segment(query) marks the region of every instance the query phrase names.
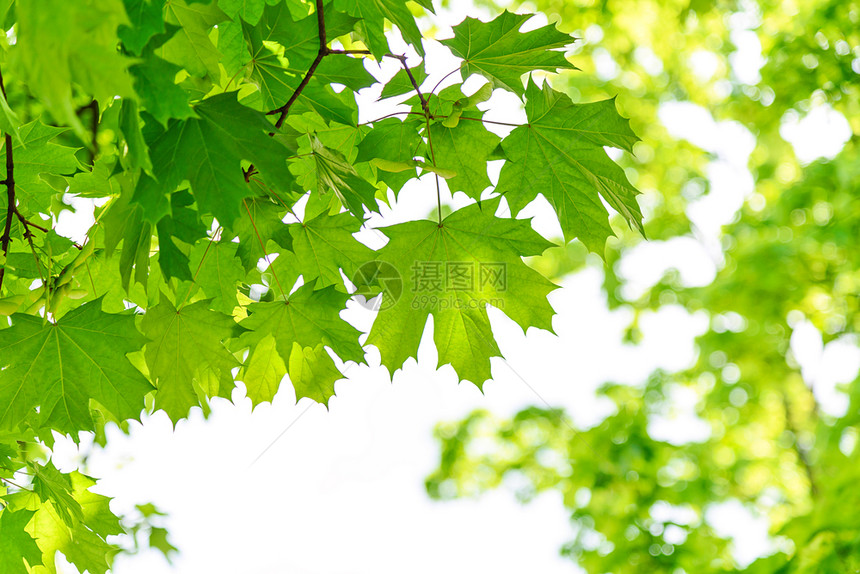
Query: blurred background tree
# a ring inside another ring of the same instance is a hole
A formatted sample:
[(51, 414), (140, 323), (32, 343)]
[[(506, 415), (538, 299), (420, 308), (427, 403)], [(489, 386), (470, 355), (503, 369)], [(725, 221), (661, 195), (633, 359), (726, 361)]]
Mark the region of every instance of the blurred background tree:
[[(591, 266), (602, 270), (608, 306), (633, 309), (627, 342), (637, 344), (639, 314), (671, 304), (708, 315), (710, 327), (697, 340), (696, 362), (683, 372), (656, 372), (640, 385), (605, 384), (598, 393), (614, 402), (616, 412), (595, 426), (581, 430), (564, 411), (530, 407), (506, 421), (481, 410), (458, 422), (438, 425), (442, 454), (438, 469), (426, 480), (429, 494), (441, 499), (475, 495), (511, 483), (524, 502), (551, 488), (560, 491), (572, 518), (571, 541), (561, 550), (588, 572), (856, 572), (860, 566), (860, 468), (856, 444), (860, 428), (860, 377), (840, 387), (834, 406), (822, 407), (814, 368), (803, 368), (792, 350), (792, 337), (803, 329), (821, 343), (857, 351), (860, 320), (860, 2), (842, 0), (591, 0), (539, 0), (506, 7), (537, 9), (581, 39), (570, 60), (584, 71), (558, 75), (553, 84), (579, 102), (614, 96), (642, 139), (625, 165), (632, 182), (642, 189), (647, 234), (667, 271), (647, 289), (631, 285), (622, 272), (624, 262), (636, 257), (642, 239), (619, 224), (603, 261), (590, 258), (576, 241), (532, 262), (544, 272), (557, 277)], [(708, 520), (709, 508), (732, 502), (768, 519), (771, 543), (752, 564), (733, 553), (729, 538)], [(670, 441), (654, 438), (655, 421), (679, 408), (677, 396), (695, 395), (697, 418), (707, 426), (706, 439), (678, 435)], [(706, 285), (691, 285), (679, 270), (686, 262), (671, 247), (695, 240), (702, 258), (714, 261), (715, 278)], [(829, 127), (817, 138), (802, 126), (812, 120)], [(713, 129), (697, 132), (690, 118)]]

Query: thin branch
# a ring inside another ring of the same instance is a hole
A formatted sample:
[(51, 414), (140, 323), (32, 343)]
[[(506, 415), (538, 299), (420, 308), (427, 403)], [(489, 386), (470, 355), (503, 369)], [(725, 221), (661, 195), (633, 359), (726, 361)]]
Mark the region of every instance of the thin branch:
[(275, 126), (278, 130), (282, 127), (292, 105), (293, 105), (309, 82), (321, 61), (329, 52), (325, 24), (323, 0), (316, 0), (316, 8), (318, 24), (319, 48), (317, 55), (301, 82), (287, 102), (279, 108), (268, 112), (269, 115), (280, 114)]
[(1, 477), (0, 476), (0, 481), (2, 481), (14, 487), (24, 491), (32, 492), (34, 491), (26, 487), (20, 485), (7, 478)]
[(375, 123), (392, 117), (400, 115), (413, 115), (424, 116), (424, 114), (419, 112), (411, 111), (400, 111), (398, 112), (394, 112), (373, 120), (366, 122), (364, 122), (357, 125), (362, 126)]
[(484, 123), (504, 126), (513, 127), (521, 127), (525, 124), (518, 124), (488, 120), (481, 118), (475, 118), (464, 116), (460, 116), (460, 120), (474, 121), (478, 121)]
[[(5, 134), (6, 158), (6, 169), (7, 177), (2, 183), (6, 186), (7, 196), (7, 202), (6, 217), (3, 235), (0, 238), (4, 260), (8, 255), (11, 238), (11, 230), (13, 218), (16, 212), (15, 188), (13, 174), (14, 167), (11, 135)], [(0, 288), (1, 290), (5, 275), (6, 262), (0, 269)], [(2, 87), (2, 76), (0, 76), (0, 87)], [(5, 89), (3, 89), (4, 94), (5, 96)]]
[(405, 55), (385, 54), (386, 57), (394, 58), (399, 60), (419, 98), (423, 110), (425, 114), (432, 119), (433, 117), (428, 108), (428, 103), (421, 91), (418, 84), (406, 62), (407, 59)]
[(457, 72), (461, 69), (459, 66), (458, 68), (450, 72), (440, 79), (431, 91), (431, 93), (435, 93), (436, 91), (445, 80), (452, 75)]
[(336, 55), (372, 55), (371, 51), (364, 49), (350, 49), (348, 50), (334, 49), (327, 50), (327, 54)]
[(15, 212), (19, 220), (25, 228), (25, 234), (30, 234), (29, 228), (31, 227), (39, 230), (45, 233), (49, 233), (49, 229), (41, 226), (25, 218), (16, 207)]
[[(0, 248), (2, 248), (4, 259), (8, 254), (11, 237), (11, 229), (13, 216), (16, 212), (15, 185), (14, 180), (14, 165), (12, 147), (12, 138), (10, 134), (5, 134), (6, 160), (6, 178), (2, 183), (6, 186), (7, 196), (7, 202), (6, 217), (3, 235), (0, 238)], [(0, 72), (0, 91), (4, 98), (8, 100), (3, 79), (2, 72)], [(2, 287), (6, 266), (6, 261), (0, 270), (0, 291), (2, 291)]]

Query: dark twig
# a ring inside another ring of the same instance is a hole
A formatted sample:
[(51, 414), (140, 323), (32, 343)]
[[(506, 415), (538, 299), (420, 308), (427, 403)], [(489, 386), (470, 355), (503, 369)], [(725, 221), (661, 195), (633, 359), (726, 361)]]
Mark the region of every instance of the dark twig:
[(32, 235), (28, 228), (32, 227), (46, 233), (50, 230), (25, 218), (16, 207), (15, 210), (17, 217), (24, 227), (25, 229), (25, 236)]
[(282, 106), (268, 112), (269, 115), (280, 114), (278, 119), (275, 124), (276, 129), (281, 128), (288, 114), (289, 110), (298, 98), (311, 79), (316, 69), (324, 57), (329, 53), (329, 49), (327, 45), (327, 37), (325, 25), (323, 0), (316, 0), (316, 8), (318, 24), (319, 49), (317, 55), (301, 82), (287, 102)]
[[(14, 165), (12, 147), (12, 137), (8, 132), (5, 136), (6, 156), (6, 178), (2, 183), (6, 186), (7, 196), (7, 202), (6, 217), (3, 235), (0, 238), (0, 243), (4, 258), (8, 255), (9, 246), (11, 239), (11, 230), (13, 214), (17, 213), (15, 195), (14, 170)], [(0, 73), (0, 91), (6, 100), (6, 91), (1, 71)], [(0, 289), (1, 291), (6, 267), (6, 261), (0, 270)]]
[[(7, 196), (7, 204), (5, 224), (3, 234), (0, 238), (4, 259), (8, 256), (9, 246), (11, 238), (11, 231), (13, 216), (17, 213), (16, 206), (15, 191), (13, 173), (13, 166), (12, 141), (11, 135), (5, 134), (6, 158), (6, 169), (7, 177), (2, 183), (6, 186)], [(5, 274), (6, 262), (0, 269), (0, 288), (1, 290)], [(0, 76), (0, 87), (2, 87), (2, 76)], [(3, 89), (4, 95), (5, 98), (5, 89)]]

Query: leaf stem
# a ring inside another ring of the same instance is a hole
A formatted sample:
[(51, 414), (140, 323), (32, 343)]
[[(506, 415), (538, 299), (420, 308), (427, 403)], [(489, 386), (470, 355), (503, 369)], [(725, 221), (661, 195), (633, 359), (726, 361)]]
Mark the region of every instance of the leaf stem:
[(255, 222), (246, 201), (243, 198), (243, 203), (259, 243), (265, 259), (279, 288), (286, 303), (288, 302), (287, 294), (283, 288), (275, 271), (271, 267), (271, 262), (263, 241), (260, 235)]
[(489, 124), (491, 124), (512, 127), (521, 127), (526, 124), (517, 124), (484, 119), (482, 118), (475, 118), (464, 116), (460, 116), (459, 120), (476, 121)]
[(412, 111), (397, 111), (399, 112), (394, 112), (373, 120), (359, 124), (359, 126), (362, 126), (375, 123), (386, 119), (400, 115), (416, 115), (424, 117), (423, 113)]
[(210, 249), (215, 242), (219, 240), (219, 235), (222, 229), (223, 228), (219, 226), (213, 234), (206, 247), (194, 275), (182, 301), (177, 308), (177, 311), (181, 310), (188, 299), (199, 274), (202, 268), (203, 264)]
[[(428, 143), (430, 149), (432, 165), (437, 168), (430, 127), (430, 119), (429, 115), (425, 115), (425, 120)], [(437, 208), (438, 224), (441, 228), (442, 224), (441, 196), (439, 175), (434, 173), (436, 181)]]

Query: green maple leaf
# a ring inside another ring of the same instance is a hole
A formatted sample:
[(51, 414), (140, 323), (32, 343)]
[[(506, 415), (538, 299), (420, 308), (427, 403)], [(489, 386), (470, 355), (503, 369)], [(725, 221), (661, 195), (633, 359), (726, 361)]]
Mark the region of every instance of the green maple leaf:
[[(281, 360), (278, 366), (289, 364), (295, 343), (302, 349), (309, 347), (314, 350), (319, 345), (328, 346), (345, 361), (364, 362), (364, 352), (358, 341), (359, 331), (340, 318), (339, 314), (344, 308), (349, 295), (342, 293), (331, 287), (315, 290), (312, 285), (306, 284), (288, 296), (288, 300), (263, 303), (253, 303), (248, 306), (249, 316), (239, 324), (249, 331), (243, 333), (238, 341), (241, 346), (250, 347), (249, 367), (258, 365), (253, 372), (266, 375), (264, 384), (250, 377), (247, 369), (241, 378), (249, 389), (249, 397), (255, 388), (257, 398), (269, 395), (262, 390), (271, 388), (271, 382), (279, 377), (273, 369), (273, 360), (267, 356), (276, 351)], [(310, 371), (304, 371), (301, 379), (306, 388), (327, 384), (330, 373), (325, 368), (312, 367)], [(259, 346), (268, 335), (274, 338), (275, 347)], [(308, 378), (309, 373), (318, 372), (322, 378), (318, 382)], [(316, 357), (315, 361), (324, 361), (323, 357)]]
[(187, 92), (174, 82), (175, 76), (182, 68), (154, 55), (150, 50), (142, 56), (143, 60), (130, 67), (129, 71), (134, 78), (134, 85), (140, 99), (148, 113), (163, 125), (167, 125), (168, 120), (172, 118), (183, 119), (194, 116), (189, 100)]
[(304, 347), (295, 342), (289, 360), (289, 373), (291, 382), (295, 390), (297, 399), (306, 397), (323, 404), (328, 408), (329, 399), (335, 394), (334, 383), (344, 377), (337, 369), (332, 359), (321, 344), (314, 348)]
[(21, 125), (20, 120), (15, 112), (10, 107), (5, 95), (0, 92), (0, 132), (11, 134), (16, 138), (19, 143), (23, 143), (19, 134), (18, 129)]
[[(48, 198), (62, 191), (55, 188), (40, 176), (62, 176), (74, 173), (78, 168), (79, 163), (75, 157), (77, 149), (57, 144), (53, 140), (69, 130), (45, 125), (39, 120), (35, 120), (20, 127), (17, 133), (20, 137), (17, 143), (13, 144), (14, 169), (16, 197), (28, 211), (47, 211)], [(6, 174), (5, 163), (0, 166), (0, 173), (5, 180)]]
[(141, 169), (152, 172), (152, 165), (148, 149), (141, 128), (141, 120), (136, 100), (123, 100), (121, 104), (119, 119), (119, 127), (125, 139), (128, 151), (126, 158), (129, 164), (132, 169)]
[(206, 228), (200, 220), (198, 212), (190, 208), (194, 201), (190, 193), (185, 189), (170, 195), (170, 213), (159, 220), (156, 227), (159, 239), (159, 263), (165, 277), (169, 279), (174, 277), (190, 281), (192, 277), (187, 254), (188, 248), (181, 243), (191, 246), (199, 239), (206, 236)]
[[(259, 24), (255, 27), (244, 25), (245, 33), (251, 52), (251, 70), (250, 79), (259, 86), (263, 108), (274, 109), (284, 104), (290, 99), (317, 55), (319, 48), (318, 22), (315, 14), (293, 22), (288, 6), (281, 3), (274, 6), (267, 6)], [(312, 110), (327, 118), (346, 124), (354, 124), (356, 120), (356, 109), (354, 99), (349, 93), (335, 94), (325, 83), (335, 82), (353, 84), (372, 83), (368, 74), (354, 67), (361, 62), (352, 58), (335, 58), (335, 60), (355, 60), (354, 64), (333, 63), (331, 55), (323, 61), (309, 84), (293, 104), (293, 109), (297, 112)], [(326, 10), (326, 22), (327, 38), (332, 39), (351, 31), (357, 20), (342, 13)], [(334, 74), (341, 79), (329, 78), (326, 74)], [(345, 75), (344, 66), (352, 66)]]
[(414, 121), (404, 121), (394, 118), (390, 118), (375, 123), (373, 129), (363, 138), (358, 147), (357, 162), (369, 162), (377, 168), (377, 179), (382, 181), (397, 193), (407, 181), (415, 177), (417, 163), (414, 158), (425, 154), (424, 140), (418, 132), (419, 123)]
[(109, 505), (110, 499), (89, 490), (96, 483), (93, 479), (74, 471), (69, 475), (73, 496), (81, 506), (83, 519), (72, 526), (67, 525), (59, 515), (53, 503), (48, 503), (40, 506), (27, 528), (28, 532), (35, 538), (42, 553), (42, 566), (35, 569), (35, 574), (47, 573), (56, 574), (55, 558), (58, 551), (81, 572), (87, 571), (93, 574), (105, 574), (110, 567), (113, 556), (120, 550), (106, 541), (108, 536), (121, 534), (125, 532), (118, 519), (110, 510)]
[(232, 19), (239, 17), (244, 21), (252, 25), (256, 25), (259, 21), (263, 13), (266, 4), (265, 0), (218, 0), (218, 6), (224, 13)]
[(468, 18), (453, 28), (454, 38), (441, 41), (457, 56), (463, 59), (462, 69), (466, 77), (477, 72), (492, 82), (495, 87), (507, 89), (521, 96), (524, 92), (521, 78), (523, 74), (537, 70), (576, 69), (561, 53), (552, 50), (565, 47), (574, 40), (569, 35), (559, 32), (552, 24), (524, 33), (518, 31), (532, 15), (526, 14), (516, 14), (506, 11), (490, 22), (485, 23), (473, 18)]
[(74, 526), (74, 524), (83, 520), (83, 511), (80, 504), (72, 495), (72, 484), (69, 475), (60, 473), (52, 463), (48, 461), (47, 465), (32, 464), (28, 465), (33, 474), (33, 490), (43, 503), (51, 502), (58, 516), (69, 526)]
[(152, 242), (153, 225), (144, 219), (144, 211), (141, 205), (132, 201), (133, 193), (129, 177), (118, 176), (121, 190), (120, 196), (114, 200), (101, 220), (105, 230), (105, 255), (111, 257), (122, 240), (123, 246), (120, 255), (119, 263), (121, 283), (124, 288), (128, 288), (130, 282), (132, 269), (135, 269), (135, 280), (145, 285), (147, 280)]
[[(358, 27), (374, 57), (379, 61), (390, 50), (384, 32), (384, 18), (388, 20), (397, 26), (406, 41), (412, 44), (416, 51), (423, 57), (424, 53), (421, 34), (409, 9), (402, 0), (335, 0), (335, 8), (362, 20)], [(425, 2), (421, 5), (433, 11), (429, 2)]]
[(29, 574), (31, 567), (42, 565), (42, 553), (33, 538), (25, 529), (35, 513), (29, 510), (20, 510), (13, 512), (7, 509), (0, 512), (0, 570), (5, 574)]
[(100, 301), (91, 301), (72, 311), (53, 324), (34, 316), (19, 314), (12, 315), (12, 327), (0, 331), (0, 408), (0, 428), (11, 428), (23, 421), (35, 407), (39, 406), (39, 422), (41, 426), (71, 433), (94, 429), (89, 402), (93, 398), (120, 420), (137, 419), (144, 405), (143, 398), (153, 388), (138, 370), (132, 366), (125, 355), (141, 348), (145, 340), (135, 327), (133, 315), (104, 313), (100, 308)]
[(165, 0), (123, 0), (129, 23), (120, 26), (118, 32), (119, 37), (126, 48), (136, 55), (140, 55), (144, 48), (151, 38), (165, 31), (163, 12)]
[[(184, 180), (188, 180), (201, 213), (211, 213), (224, 225), (231, 225), (240, 214), (242, 199), (253, 194), (241, 171), (243, 159), (252, 162), (266, 182), (274, 189), (288, 192), (293, 177), (286, 164), (288, 150), (267, 134), (273, 127), (264, 115), (238, 103), (235, 91), (208, 98), (193, 108), (199, 117), (175, 122), (149, 146), (156, 180), (142, 176), (135, 196), (162, 196), (172, 191)], [(162, 208), (146, 212), (149, 221), (157, 221), (165, 214)]]
[(451, 191), (463, 191), (472, 198), (479, 199), (482, 191), (491, 185), (487, 170), (487, 162), (491, 159), (500, 141), (500, 137), (487, 130), (479, 121), (462, 121), (452, 128), (447, 127), (441, 123), (432, 124), (430, 128), (430, 139), (432, 143), (432, 153), (437, 167), (450, 170), (457, 175), (446, 180)]
[(383, 364), (393, 373), (410, 357), (415, 357), (428, 316), (434, 316), (434, 336), (440, 364), (451, 364), (460, 377), (481, 386), (490, 376), (490, 358), (501, 354), (491, 332), (486, 305), (494, 305), (525, 329), (532, 326), (550, 330), (553, 311), (545, 296), (557, 287), (523, 263), (521, 257), (539, 254), (552, 245), (531, 229), (528, 220), (503, 219), (493, 216), (500, 200), (496, 198), (460, 209), (449, 216), (440, 224), (434, 221), (413, 221), (380, 229), (391, 239), (378, 253), (378, 259), (390, 263), (399, 271), (404, 286), (401, 297), (392, 305), (379, 311), (367, 341), (379, 349)]
[(230, 314), (237, 304), (237, 284), (247, 276), (237, 255), (238, 244), (224, 241), (201, 241), (196, 244), (190, 254), (190, 267), (197, 270), (196, 281), (206, 295), (211, 298), (211, 305), (212, 309)]
[(617, 113), (614, 100), (576, 105), (565, 95), (545, 85), (542, 89), (530, 81), (528, 88), (526, 110), (529, 124), (517, 128), (501, 143), (508, 160), (502, 168), (497, 190), (505, 195), (515, 214), (540, 193), (552, 204), (558, 216), (566, 242), (577, 236), (592, 252), (602, 254), (607, 237), (614, 235), (608, 223), (608, 215), (600, 197), (625, 217), (629, 224), (642, 231), (642, 216), (636, 200), (637, 190), (628, 182), (623, 170), (608, 157), (602, 146), (612, 146), (630, 151), (638, 139), (629, 127), (629, 122)]
[(373, 251), (352, 236), (360, 230), (362, 222), (348, 213), (340, 213), (332, 216), (324, 213), (306, 222), (290, 224), (289, 228), (293, 238), (291, 251), (280, 255), (273, 265), (274, 270), (282, 280), (288, 277), (294, 283), (300, 273), (307, 284), (315, 281), (316, 289), (331, 285), (343, 286), (341, 271), (348, 277), (352, 277), (360, 266), (373, 258)]
[(240, 378), (245, 383), (247, 396), (255, 406), (264, 402), (271, 402), (278, 391), (281, 382), (287, 371), (285, 362), (278, 353), (276, 339), (270, 334), (266, 334), (257, 341)]
[(270, 241), (279, 246), (286, 249), (292, 249), (292, 237), (286, 225), (282, 221), (286, 214), (285, 207), (266, 198), (253, 198), (245, 201), (242, 214), (231, 227), (232, 231), (239, 236), (239, 242), (237, 254), (245, 270), (250, 271), (269, 251), (267, 245)]
[(203, 77), (208, 74), (217, 79), (220, 74), (218, 66), (221, 55), (210, 39), (209, 34), (213, 26), (230, 19), (218, 7), (216, 3), (185, 2), (181, 0), (172, 0), (166, 5), (165, 22), (179, 27), (176, 33), (154, 52), (161, 58), (184, 68), (193, 76)]
[(126, 69), (134, 62), (116, 51), (118, 26), (128, 22), (124, 7), (120, 0), (80, 0), (73, 2), (62, 0), (18, 0), (16, 4), (17, 24), (17, 42), (14, 49), (17, 68), (32, 92), (41, 98), (55, 117), (60, 118), (72, 126), (84, 141), (91, 140), (91, 134), (83, 126), (75, 111), (72, 99), (72, 83), (79, 85), (99, 102), (108, 102), (115, 96), (133, 96), (134, 91)]
[(106, 155), (96, 159), (91, 171), (83, 171), (76, 173), (69, 183), (68, 193), (77, 195), (81, 197), (94, 198), (115, 197), (121, 194), (121, 186), (118, 178), (112, 176), (116, 167), (116, 158)]
[(367, 70), (364, 65), (364, 60), (346, 55), (330, 55), (323, 59), (314, 74), (315, 78), (326, 84), (341, 84), (353, 91), (357, 91), (374, 84), (376, 80)]
[(209, 309), (209, 300), (199, 301), (178, 309), (162, 294), (159, 304), (147, 310), (141, 322), (141, 331), (151, 341), (146, 344), (145, 355), (151, 378), (156, 382), (155, 408), (164, 410), (174, 423), (187, 416), (191, 408), (200, 404), (193, 382), (207, 390), (214, 391), (213, 396), (221, 396), (233, 387), (232, 369), (240, 365), (239, 361), (225, 348), (223, 341), (233, 336), (236, 324), (231, 316)]
[[(405, 69), (401, 69), (385, 85), (380, 95), (380, 99), (390, 98), (413, 92), (415, 89)], [(423, 61), (420, 66), (417, 66), (410, 69), (412, 75), (419, 87), (423, 84), (427, 77), (424, 67)]]

